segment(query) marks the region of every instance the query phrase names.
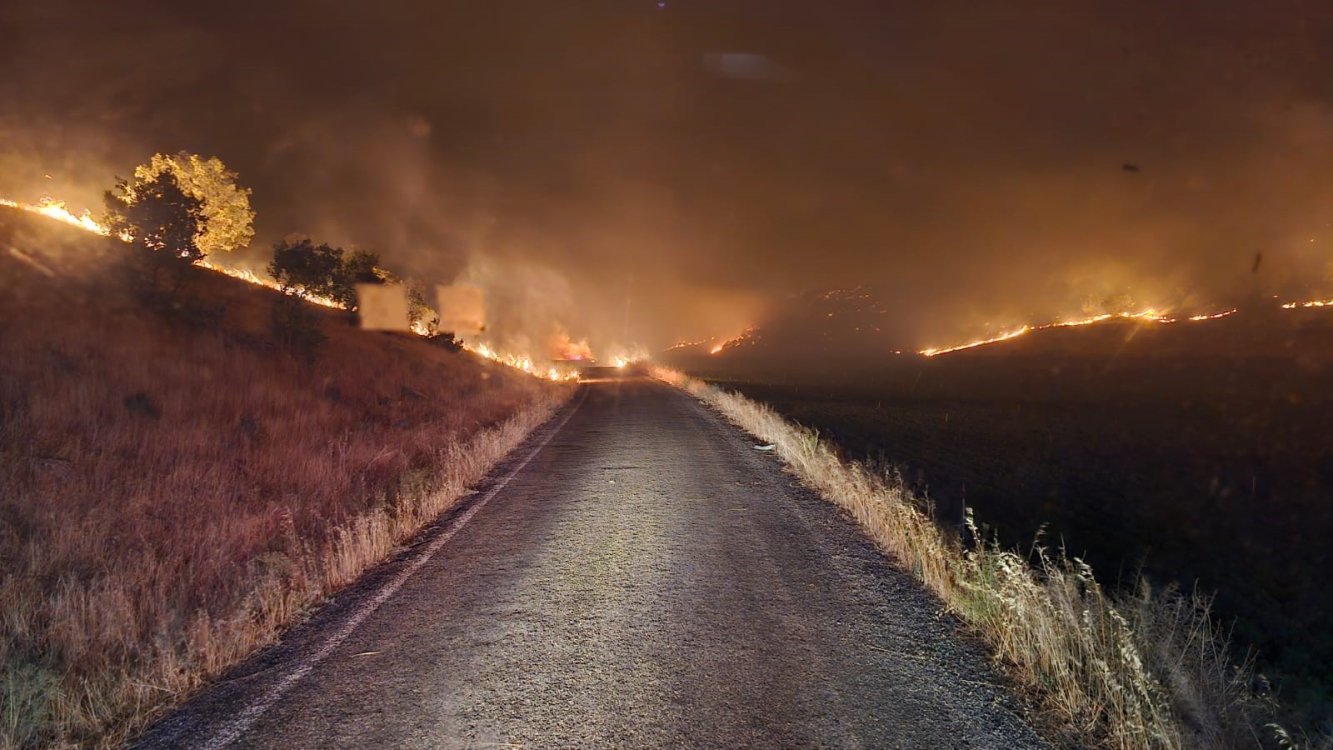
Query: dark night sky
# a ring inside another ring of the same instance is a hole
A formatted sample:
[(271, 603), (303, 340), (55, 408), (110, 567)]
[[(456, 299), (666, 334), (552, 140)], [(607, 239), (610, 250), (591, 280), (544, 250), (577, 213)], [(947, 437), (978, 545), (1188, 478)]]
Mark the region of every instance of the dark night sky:
[(965, 3), (811, 2), (752, 0), (536, 2), (228, 3), (196, 8), (159, 2), (0, 3), (0, 194), (32, 200), (46, 191), (79, 206), (96, 206), (102, 188), (156, 151), (187, 150), (219, 156), (253, 189), (259, 235), (250, 262), (258, 266), (268, 244), (292, 231), (380, 250), (391, 265), (444, 282), (462, 276), (482, 282), (525, 327), (553, 317), (600, 346), (637, 341), (654, 348), (678, 338), (730, 333), (757, 318), (765, 307), (804, 290), (861, 283), (878, 287), (895, 315), (893, 342), (928, 345), (991, 324), (1077, 312), (1084, 297), (1123, 292), (1144, 304), (1210, 307), (1252, 292), (1252, 256), (1265, 252), (1264, 290), (1286, 296), (1329, 291), (1333, 221), (1333, 8), (1322, 2)]

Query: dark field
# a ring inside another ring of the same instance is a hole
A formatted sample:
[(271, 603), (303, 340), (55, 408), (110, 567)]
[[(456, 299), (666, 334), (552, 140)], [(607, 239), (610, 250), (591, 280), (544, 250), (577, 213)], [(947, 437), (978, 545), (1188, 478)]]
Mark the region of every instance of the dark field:
[[(1206, 352), (1191, 356), (1166, 356), (1145, 346), (1122, 348), (1113, 356), (1026, 346), (1001, 355), (994, 349), (930, 359), (911, 356), (881, 363), (872, 374), (798, 375), (777, 379), (714, 371), (714, 381), (769, 404), (796, 421), (816, 428), (851, 455), (897, 467), (907, 483), (930, 498), (942, 523), (959, 523), (964, 501), (1004, 544), (1026, 548), (1045, 524), (1044, 543), (1085, 558), (1107, 584), (1130, 583), (1140, 571), (1155, 585), (1176, 584), (1216, 592), (1215, 613), (1233, 628), (1238, 648), (1255, 647), (1259, 670), (1275, 682), (1283, 704), (1296, 710), (1305, 727), (1326, 725), (1333, 713), (1333, 578), (1328, 574), (1333, 486), (1333, 396), (1323, 359), (1280, 350), (1246, 358)], [(1299, 343), (1313, 344), (1308, 328)]]

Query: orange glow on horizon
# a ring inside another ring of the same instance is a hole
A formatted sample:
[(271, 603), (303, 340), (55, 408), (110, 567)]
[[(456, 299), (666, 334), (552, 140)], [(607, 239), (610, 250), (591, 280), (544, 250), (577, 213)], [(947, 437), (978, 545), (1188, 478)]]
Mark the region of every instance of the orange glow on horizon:
[[(1028, 325), (990, 337), (952, 346), (921, 349), (916, 353), (930, 357), (976, 348), (1013, 339), (1033, 331), (1064, 327), (1084, 326), (1115, 319), (1172, 325), (1179, 320), (1154, 308), (1134, 313), (1106, 313), (1082, 319), (1053, 322), (1041, 325)], [(45, 197), (35, 204), (0, 197), (0, 207), (7, 207), (43, 216), (103, 237), (109, 237), (111, 233), (107, 227), (96, 221), (89, 210), (77, 215), (69, 210), (64, 202)], [(246, 282), (296, 296), (315, 304), (335, 309), (346, 309), (343, 305), (329, 298), (285, 289), (274, 280), (261, 277), (249, 270), (220, 265), (201, 258), (195, 265)], [(541, 372), (529, 357), (499, 352), (484, 344), (464, 344), (465, 349), (536, 376), (556, 380), (568, 380), (578, 377), (553, 367)], [(557, 359), (576, 361), (595, 361), (586, 340), (576, 342), (562, 332), (553, 344), (553, 353)], [(718, 355), (752, 337), (759, 327), (751, 325), (739, 334), (714, 345), (709, 350), (709, 355)], [(1279, 306), (1285, 310), (1333, 307), (1333, 299), (1286, 302)], [(1193, 315), (1183, 319), (1188, 322), (1204, 322), (1228, 317), (1237, 313), (1237, 307), (1214, 313)], [(683, 341), (670, 346), (667, 351), (703, 345), (715, 339), (711, 338), (695, 341)], [(419, 335), (430, 335), (424, 327), (417, 326), (412, 330)], [(617, 357), (615, 366), (622, 367), (630, 362)], [(127, 235), (115, 238), (125, 242), (132, 241)]]
[[(1085, 326), (1115, 319), (1161, 324), (1174, 324), (1180, 320), (1154, 309), (1134, 313), (1102, 314), (1087, 318), (1069, 321), (1059, 321), (1037, 326), (1028, 326), (991, 338), (945, 348), (924, 349), (917, 352), (923, 356), (930, 357), (982, 346), (1014, 338), (1029, 332), (1055, 328)], [(1215, 320), (1231, 316), (1239, 311), (1236, 307), (1215, 313), (1194, 315), (1183, 319), (1188, 322), (1201, 322)]]

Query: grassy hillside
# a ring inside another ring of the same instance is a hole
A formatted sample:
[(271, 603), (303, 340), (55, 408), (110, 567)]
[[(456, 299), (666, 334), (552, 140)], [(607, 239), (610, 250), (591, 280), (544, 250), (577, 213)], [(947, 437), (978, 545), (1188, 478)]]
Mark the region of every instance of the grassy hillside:
[(311, 356), (294, 356), (269, 332), (276, 293), (199, 269), (172, 303), (146, 304), (122, 268), (127, 247), (49, 221), (0, 210), (0, 407), (0, 744), (115, 744), (222, 669), (271, 640), (325, 594), (348, 582), (447, 507), (568, 395), (569, 389), (405, 336), (358, 331), (341, 311), (319, 309), (317, 325), (328, 341)]

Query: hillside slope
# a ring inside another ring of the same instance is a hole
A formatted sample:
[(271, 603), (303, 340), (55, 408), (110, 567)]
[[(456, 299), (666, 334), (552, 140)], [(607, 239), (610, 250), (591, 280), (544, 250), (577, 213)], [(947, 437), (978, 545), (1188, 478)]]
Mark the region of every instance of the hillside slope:
[(199, 269), (172, 304), (146, 304), (122, 268), (127, 246), (38, 218), (0, 210), (0, 391), (0, 702), (0, 744), (115, 744), (212, 675), (270, 640), (327, 592), (346, 583), (451, 504), (568, 395), (569, 389), (401, 335), (361, 332), (340, 311), (319, 309), (317, 325), (328, 341), (311, 357), (289, 354), (270, 333), (272, 304), (280, 294)]

